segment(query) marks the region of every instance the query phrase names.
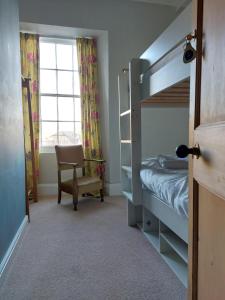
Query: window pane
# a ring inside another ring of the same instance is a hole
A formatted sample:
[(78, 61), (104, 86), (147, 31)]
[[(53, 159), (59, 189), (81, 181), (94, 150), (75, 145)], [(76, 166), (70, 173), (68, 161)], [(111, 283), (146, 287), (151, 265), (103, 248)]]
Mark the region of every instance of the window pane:
[(58, 93), (61, 94), (73, 94), (72, 77), (72, 72), (62, 71), (58, 71)]
[(76, 95), (80, 95), (80, 83), (79, 74), (78, 72), (74, 72), (74, 94)]
[(40, 67), (43, 68), (50, 68), (55, 69), (56, 67), (55, 49), (55, 44), (51, 43), (45, 43), (41, 42), (40, 45)]
[(59, 125), (59, 144), (64, 145), (74, 144), (75, 143), (74, 134), (74, 123), (72, 122), (60, 122)]
[(56, 97), (53, 97), (41, 96), (41, 119), (43, 120), (56, 121), (57, 119), (57, 101)]
[(73, 53), (74, 57), (74, 64), (73, 68), (74, 70), (78, 70), (78, 66), (77, 51), (77, 47), (75, 46), (73, 47), (74, 55)]
[(72, 45), (69, 45), (57, 44), (57, 68), (60, 69), (72, 70)]
[(81, 102), (80, 98), (76, 98), (74, 99), (75, 103), (75, 121), (81, 121)]
[(53, 146), (57, 144), (58, 144), (57, 137), (57, 122), (43, 122), (41, 123), (42, 135), (42, 146)]
[(58, 105), (59, 117), (59, 121), (74, 121), (74, 102), (73, 98), (65, 97), (59, 97), (58, 100)]
[(41, 93), (56, 93), (56, 71), (46, 70), (41, 70), (40, 73), (40, 87)]
[(81, 126), (81, 123), (79, 122), (75, 122), (75, 144), (81, 144), (82, 142)]

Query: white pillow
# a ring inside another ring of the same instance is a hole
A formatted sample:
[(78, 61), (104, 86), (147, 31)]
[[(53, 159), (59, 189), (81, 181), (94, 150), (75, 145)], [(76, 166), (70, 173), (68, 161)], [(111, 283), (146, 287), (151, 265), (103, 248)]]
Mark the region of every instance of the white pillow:
[(171, 169), (188, 169), (188, 161), (185, 157), (185, 159), (181, 159), (173, 156), (165, 155), (159, 155), (159, 162), (162, 168)]

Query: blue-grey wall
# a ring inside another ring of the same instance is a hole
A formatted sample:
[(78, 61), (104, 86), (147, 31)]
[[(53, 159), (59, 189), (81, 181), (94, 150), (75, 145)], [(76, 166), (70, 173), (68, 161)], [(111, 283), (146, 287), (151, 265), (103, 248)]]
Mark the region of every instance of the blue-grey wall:
[(22, 109), (21, 92), (20, 64), (19, 35), (19, 24), (18, 5), (17, 0), (0, 0), (0, 264), (4, 256), (25, 216), (25, 201), (24, 172), (24, 154)]

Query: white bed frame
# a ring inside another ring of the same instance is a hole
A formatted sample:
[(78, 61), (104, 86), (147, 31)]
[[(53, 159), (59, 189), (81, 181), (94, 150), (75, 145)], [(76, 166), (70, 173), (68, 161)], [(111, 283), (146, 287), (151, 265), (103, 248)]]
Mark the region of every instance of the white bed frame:
[[(143, 232), (146, 237), (157, 250), (172, 269), (185, 286), (187, 286), (187, 266), (188, 220), (178, 214), (155, 195), (149, 191), (142, 189), (142, 184), (140, 180), (140, 170), (142, 158), (141, 137), (141, 107), (150, 106), (172, 106), (178, 109), (183, 106), (188, 106), (189, 100), (189, 88), (190, 66), (182, 62), (184, 37), (191, 32), (191, 5), (189, 5), (181, 14), (140, 57), (139, 59), (133, 59), (129, 65), (129, 73), (125, 70), (119, 75), (120, 123), (121, 145), (121, 180), (123, 193), (128, 201), (128, 223), (131, 227), (137, 225)], [(179, 128), (179, 124), (175, 124), (174, 131), (174, 136)], [(156, 128), (158, 124), (153, 124)], [(163, 154), (160, 150), (158, 154)]]

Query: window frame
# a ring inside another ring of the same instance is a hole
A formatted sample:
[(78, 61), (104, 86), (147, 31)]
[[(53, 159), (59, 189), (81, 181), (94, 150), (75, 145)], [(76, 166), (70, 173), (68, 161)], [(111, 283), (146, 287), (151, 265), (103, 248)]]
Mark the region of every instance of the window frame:
[[(42, 145), (42, 124), (43, 122), (47, 123), (48, 122), (57, 124), (57, 144), (59, 144), (59, 123), (73, 123), (74, 131), (74, 135), (76, 131), (75, 128), (77, 123), (81, 125), (81, 117), (79, 122), (75, 120), (75, 103), (76, 99), (80, 99), (81, 95), (75, 94), (75, 84), (74, 86), (75, 81), (74, 76), (77, 71), (79, 77), (79, 72), (78, 68), (74, 70), (74, 47), (76, 47), (76, 43), (75, 39), (67, 38), (62, 38), (46, 37), (40, 36), (39, 43), (50, 43), (54, 44), (55, 48), (55, 68), (44, 68), (39, 64), (39, 108), (39, 127), (40, 131), (39, 136), (40, 141), (39, 145), (39, 149), (40, 153), (51, 153), (55, 152), (54, 145), (50, 146), (46, 146)], [(72, 45), (72, 69), (65, 69), (57, 68), (57, 44), (66, 45)], [(41, 110), (41, 97), (55, 97), (57, 102), (57, 119), (53, 121), (54, 120), (48, 120), (42, 119)], [(56, 72), (56, 93), (41, 93), (41, 70), (48, 70)], [(73, 113), (74, 117), (73, 121), (59, 120), (59, 97), (67, 98), (67, 97), (73, 100)], [(58, 92), (58, 71), (72, 72), (72, 94), (62, 94)], [(80, 86), (80, 81), (79, 84)], [(81, 142), (82, 144), (82, 139)]]

